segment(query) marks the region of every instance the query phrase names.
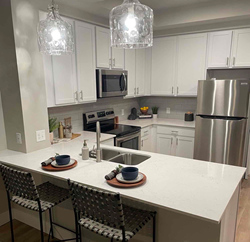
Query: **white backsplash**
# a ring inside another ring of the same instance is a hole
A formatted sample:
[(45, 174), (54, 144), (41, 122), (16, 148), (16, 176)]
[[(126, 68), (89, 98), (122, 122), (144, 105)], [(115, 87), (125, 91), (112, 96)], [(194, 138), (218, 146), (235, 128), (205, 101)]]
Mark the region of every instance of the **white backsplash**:
[[(196, 112), (197, 98), (193, 98), (169, 97), (144, 97), (139, 99), (139, 102), (140, 106), (148, 106), (150, 109), (150, 113), (152, 107), (155, 106), (159, 107), (158, 116), (160, 118), (180, 119), (183, 120), (184, 118), (184, 114), (189, 111), (193, 112), (194, 113)], [(170, 114), (167, 114), (166, 111), (167, 108), (170, 108)]]
[[(140, 98), (127, 99), (119, 98), (110, 98), (98, 100), (96, 103), (69, 106), (50, 108), (48, 109), (49, 117), (57, 118), (58, 121), (64, 121), (64, 118), (72, 117), (73, 132), (78, 132), (83, 130), (83, 113), (92, 111), (103, 110), (109, 108), (113, 108), (115, 112), (115, 115), (119, 117), (119, 120), (126, 120), (131, 111), (133, 107), (137, 108), (139, 112), (139, 107), (145, 106), (149, 106), (151, 114), (151, 106), (159, 106), (159, 111), (158, 115), (160, 118), (183, 119), (185, 112), (190, 111), (195, 113), (197, 103), (196, 98), (162, 97), (144, 97)], [(166, 108), (170, 108), (171, 113), (169, 114), (166, 113)], [(122, 109), (124, 109), (124, 115), (122, 115)], [(54, 133), (57, 135), (57, 132)]]
[[(58, 121), (64, 121), (64, 117), (65, 118), (71, 117), (72, 119), (73, 132), (78, 132), (83, 130), (83, 113), (89, 112), (92, 111), (104, 110), (109, 108), (113, 108), (115, 112), (115, 115), (119, 117), (119, 120), (126, 120), (128, 116), (131, 112), (132, 107), (139, 109), (139, 99), (137, 98), (130, 99), (116, 98), (108, 98), (106, 99), (101, 99), (94, 103), (78, 105), (60, 107), (50, 108), (48, 110), (49, 117), (53, 118), (57, 118)], [(122, 109), (124, 109), (124, 115), (122, 115)], [(55, 136), (56, 134), (58, 132), (55, 132)]]

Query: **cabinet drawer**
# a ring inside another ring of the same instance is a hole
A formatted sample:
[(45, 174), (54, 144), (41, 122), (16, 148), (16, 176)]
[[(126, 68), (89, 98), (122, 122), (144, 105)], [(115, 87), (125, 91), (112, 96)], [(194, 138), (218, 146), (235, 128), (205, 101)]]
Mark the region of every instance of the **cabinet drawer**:
[(146, 127), (146, 128), (141, 129), (141, 137), (142, 137), (146, 136), (150, 134), (150, 127)]
[(157, 134), (164, 134), (177, 135), (181, 136), (194, 137), (195, 135), (195, 130), (193, 129), (182, 128), (178, 127), (162, 126), (157, 126)]

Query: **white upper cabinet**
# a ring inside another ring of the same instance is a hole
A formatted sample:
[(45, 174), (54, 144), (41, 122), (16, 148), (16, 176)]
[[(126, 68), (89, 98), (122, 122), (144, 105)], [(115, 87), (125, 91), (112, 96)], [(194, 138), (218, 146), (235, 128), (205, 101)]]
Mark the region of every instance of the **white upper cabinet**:
[(193, 34), (189, 35), (178, 36), (178, 42), (177, 46), (178, 50), (177, 59), (177, 67), (176, 71), (177, 79), (177, 92), (176, 94), (180, 96), (196, 96), (197, 92), (198, 80), (202, 80), (205, 79), (206, 65), (206, 60), (207, 38), (207, 34)]
[(164, 38), (160, 38), (154, 39), (154, 44), (152, 50), (152, 68), (151, 89), (151, 94), (156, 95), (174, 95), (175, 79), (176, 52), (177, 42), (177, 37), (168, 37)]
[(110, 31), (109, 29), (104, 28), (100, 27), (96, 27), (96, 35), (97, 61), (97, 65), (96, 63), (97, 68), (101, 68), (120, 69), (124, 69), (124, 49), (115, 48), (111, 48)]
[(232, 56), (232, 67), (250, 67), (250, 28), (247, 29), (235, 30), (233, 34), (234, 35), (233, 37)]
[(232, 35), (233, 31), (221, 31), (217, 32), (209, 33), (208, 44), (208, 68), (216, 68), (229, 67), (230, 65), (231, 47), (232, 39)]
[[(47, 65), (51, 65), (52, 67), (52, 73), (50, 73), (52, 76), (54, 84), (54, 93), (53, 97), (51, 97), (47, 95), (48, 98), (54, 98), (54, 101), (55, 105), (72, 104), (76, 103), (77, 101), (77, 94), (76, 61), (75, 57), (76, 58), (75, 54), (75, 50), (73, 54), (67, 55), (55, 56), (51, 56), (51, 63), (47, 63)], [(74, 21), (70, 19), (66, 18), (62, 18), (68, 22), (73, 26), (74, 26)], [(53, 103), (53, 101), (48, 101), (48, 103)]]
[(137, 49), (136, 52), (136, 94), (137, 96), (141, 96), (144, 95), (145, 91), (145, 75), (146, 69), (145, 71), (146, 63), (146, 49)]
[(134, 49), (126, 49), (125, 52), (125, 70), (129, 71), (128, 72), (128, 97), (131, 97), (136, 95), (136, 54)]
[(114, 48), (113, 46), (112, 51), (112, 69), (124, 69), (124, 62), (125, 60), (124, 49)]
[(78, 21), (75, 22), (76, 38), (76, 46), (77, 68), (78, 92), (78, 98), (79, 102), (83, 102), (96, 101), (96, 82), (95, 59), (95, 26)]
[(110, 30), (105, 28), (97, 27), (96, 28), (96, 38), (97, 64), (97, 68), (110, 68), (111, 64), (111, 56), (110, 37)]

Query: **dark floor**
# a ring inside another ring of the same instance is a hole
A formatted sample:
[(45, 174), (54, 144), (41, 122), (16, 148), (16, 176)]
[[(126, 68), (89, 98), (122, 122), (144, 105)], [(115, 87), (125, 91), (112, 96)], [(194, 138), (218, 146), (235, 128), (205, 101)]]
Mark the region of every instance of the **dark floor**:
[[(40, 231), (31, 227), (16, 220), (13, 220), (14, 228), (14, 232), (15, 242), (40, 242)], [(0, 242), (11, 242), (10, 227), (9, 223), (6, 224), (0, 227)], [(48, 241), (48, 235), (46, 234), (44, 235), (45, 241)]]

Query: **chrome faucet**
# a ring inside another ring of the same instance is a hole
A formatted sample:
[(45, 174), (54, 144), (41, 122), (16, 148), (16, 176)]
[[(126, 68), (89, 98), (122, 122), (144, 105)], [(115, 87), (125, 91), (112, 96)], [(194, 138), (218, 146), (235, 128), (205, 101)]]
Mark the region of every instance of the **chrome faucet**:
[(98, 120), (96, 123), (96, 140), (97, 144), (96, 155), (96, 162), (101, 162), (101, 153), (100, 142), (101, 134), (100, 123)]

